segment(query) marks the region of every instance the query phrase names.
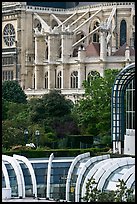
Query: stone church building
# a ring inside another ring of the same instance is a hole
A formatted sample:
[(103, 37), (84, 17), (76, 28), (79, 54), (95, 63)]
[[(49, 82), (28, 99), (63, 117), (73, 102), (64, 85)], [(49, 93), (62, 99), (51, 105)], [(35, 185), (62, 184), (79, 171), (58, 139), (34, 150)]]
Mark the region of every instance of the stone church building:
[(82, 85), (84, 80), (87, 80), (96, 70), (102, 77), (105, 69), (122, 69), (127, 65), (135, 61), (135, 2), (95, 2), (88, 5), (83, 5), (75, 4), (62, 8), (57, 2), (53, 7), (50, 5), (45, 5), (41, 2), (35, 5), (36, 2), (13, 2), (3, 2), (2, 5), (2, 80), (18, 80), (18, 81), (28, 97), (39, 97), (53, 89), (61, 90), (59, 91), (74, 102), (84, 95), (84, 90)]

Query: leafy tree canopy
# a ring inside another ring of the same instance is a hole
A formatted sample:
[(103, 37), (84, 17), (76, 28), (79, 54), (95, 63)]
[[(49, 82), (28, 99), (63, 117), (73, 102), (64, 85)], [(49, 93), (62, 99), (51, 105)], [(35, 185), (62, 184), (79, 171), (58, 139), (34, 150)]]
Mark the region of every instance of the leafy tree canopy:
[(4, 81), (2, 84), (2, 95), (3, 99), (4, 99), (11, 102), (20, 103), (26, 103), (27, 101), (27, 99), (26, 101), (27, 97), (26, 95), (19, 84), (18, 83), (17, 81)]
[(59, 117), (63, 117), (71, 113), (71, 108), (73, 107), (73, 103), (69, 100), (65, 99), (66, 98), (57, 91), (55, 89), (48, 94), (44, 95), (41, 99), (32, 99), (29, 101), (31, 112), (31, 120), (37, 122), (41, 122), (39, 121), (43, 120), (41, 121), (46, 120), (49, 118)]
[(80, 128), (81, 126), (81, 133), (84, 134), (90, 134), (94, 136), (101, 135), (110, 135), (111, 123), (111, 94), (114, 81), (116, 76), (119, 72), (120, 71), (115, 69), (113, 70), (109, 69), (104, 71), (104, 75), (102, 78), (96, 71), (94, 75), (93, 75), (86, 81), (84, 81), (83, 85), (85, 89), (85, 95), (84, 99), (81, 99), (76, 105), (73, 112), (78, 122)]
[(66, 115), (71, 113), (71, 109), (73, 106), (73, 104), (71, 100), (67, 100), (64, 95), (62, 95), (59, 91), (55, 90), (51, 90), (49, 94), (45, 94), (42, 99), (45, 105), (46, 113), (49, 116), (56, 116), (58, 117)]

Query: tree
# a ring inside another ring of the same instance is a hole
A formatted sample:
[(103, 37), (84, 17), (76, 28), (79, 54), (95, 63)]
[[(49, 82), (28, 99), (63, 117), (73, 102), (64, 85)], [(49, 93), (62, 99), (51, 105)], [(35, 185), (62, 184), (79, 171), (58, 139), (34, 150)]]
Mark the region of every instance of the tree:
[(4, 81), (2, 84), (2, 95), (3, 99), (4, 99), (11, 102), (20, 103), (26, 103), (27, 101), (27, 99), (26, 101), (27, 97), (26, 95), (19, 84), (18, 83), (17, 81)]
[(9, 148), (14, 145), (25, 145), (24, 135), (24, 131), (27, 127), (29, 133), (28, 136), (28, 142), (36, 142), (35, 130), (40, 130), (39, 146), (47, 146), (51, 147), (53, 142), (57, 145), (57, 140), (58, 140), (66, 135), (71, 134), (77, 134), (77, 124), (73, 120), (71, 115), (71, 111), (73, 104), (71, 101), (64, 99), (66, 98), (56, 91), (53, 91), (41, 98), (34, 98), (30, 100), (25, 104), (21, 103), (17, 103), (8, 101), (3, 98), (2, 104), (3, 108), (3, 114), (2, 112), (3, 122), (2, 126), (3, 132), (2, 130), (3, 146), (5, 148)]
[[(5, 101), (5, 99), (3, 99), (3, 100), (6, 105), (3, 105), (2, 103), (2, 111), (6, 117), (7, 118), (3, 118), (2, 125), (2, 143), (4, 148), (10, 148), (10, 146), (16, 145), (20, 144), (18, 145), (24, 144), (24, 131), (29, 124), (29, 118), (28, 106), (27, 104), (17, 103)], [(6, 111), (4, 107), (4, 106), (6, 106)]]
[(8, 104), (8, 103), (3, 97), (2, 100), (2, 120), (6, 120), (7, 118)]
[[(70, 134), (75, 134), (78, 132), (78, 128), (76, 123), (71, 115), (71, 111), (73, 106), (73, 102), (71, 100), (67, 100), (64, 95), (62, 95), (59, 91), (55, 90), (52, 90), (47, 94), (42, 97), (43, 98), (32, 99), (28, 101), (29, 109), (29, 113), (30, 120), (33, 124), (35, 123), (39, 124), (44, 127), (45, 131), (45, 137), (44, 135), (45, 139), (47, 134), (48, 135), (52, 135), (55, 141), (54, 142), (60, 138), (62, 138)], [(50, 141), (48, 138), (48, 142), (50, 143)]]
[(6, 120), (2, 122), (2, 144), (4, 148), (8, 149), (12, 146), (20, 144), (23, 144), (24, 140), (22, 131), (19, 129), (14, 127), (12, 120)]
[(38, 99), (31, 99), (29, 102), (30, 106), (31, 116), (32, 121), (36, 122), (40, 122), (44, 120), (44, 119), (58, 117), (64, 117), (65, 115), (69, 115), (71, 112), (71, 108), (72, 110), (73, 105), (71, 101), (66, 99), (65, 98), (62, 94), (59, 93), (59, 91), (53, 90), (52, 92), (51, 90), (49, 94), (45, 94), (42, 98)]
[(83, 198), (84, 201), (89, 202), (135, 202), (135, 199), (133, 193), (133, 189), (130, 188), (129, 190), (126, 185), (126, 184), (122, 178), (122, 180), (118, 179), (118, 182), (120, 182), (116, 185), (117, 189), (115, 191), (113, 190), (105, 192), (102, 191), (97, 188), (97, 183), (96, 183), (94, 178), (92, 177), (91, 177), (86, 184), (86, 189), (85, 196)]
[(111, 97), (112, 87), (116, 76), (119, 72), (119, 70), (109, 70), (109, 69), (104, 71), (104, 75), (102, 78), (98, 73), (94, 72), (96, 73), (87, 81), (84, 81), (83, 85), (85, 89), (85, 97), (78, 102), (75, 106), (73, 112), (78, 122), (82, 134), (90, 134), (94, 136), (107, 136), (111, 134)]
[(45, 105), (46, 116), (61, 117), (65, 115), (67, 115), (71, 113), (71, 108), (72, 110), (73, 105), (72, 101), (65, 98), (65, 96), (60, 93), (60, 92), (56, 90), (51, 90), (49, 94), (45, 94), (42, 98), (43, 101)]

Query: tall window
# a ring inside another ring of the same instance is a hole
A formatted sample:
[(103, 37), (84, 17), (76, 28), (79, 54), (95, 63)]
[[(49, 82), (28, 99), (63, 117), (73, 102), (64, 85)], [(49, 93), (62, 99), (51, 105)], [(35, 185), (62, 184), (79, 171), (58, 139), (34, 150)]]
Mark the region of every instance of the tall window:
[(45, 89), (48, 89), (48, 72), (46, 72), (45, 75)]
[(78, 88), (78, 72), (77, 71), (73, 71), (73, 73), (71, 73), (71, 88)]
[(98, 77), (100, 77), (100, 73), (96, 71), (92, 71), (88, 73), (87, 82), (88, 80), (89, 85), (91, 85), (92, 80), (93, 80)]
[(57, 88), (61, 88), (62, 86), (62, 75), (61, 71), (60, 71), (57, 76)]
[(129, 129), (135, 129), (135, 79), (133, 79), (128, 86), (126, 90), (126, 128)]
[(9, 80), (13, 80), (13, 71), (3, 71), (2, 74), (2, 80), (4, 81)]
[[(97, 30), (93, 35), (93, 42), (99, 42), (99, 32)], [(93, 30), (97, 28), (99, 26), (99, 22), (96, 21), (94, 25)]]
[(2, 65), (4, 66), (5, 64), (5, 66), (9, 65), (13, 65), (14, 63), (13, 57), (2, 57)]
[(127, 28), (126, 21), (124, 20), (122, 20), (120, 26), (120, 46), (121, 46), (126, 43), (127, 34), (126, 31), (127, 33)]
[(48, 59), (48, 48), (47, 46), (45, 53), (45, 59)]

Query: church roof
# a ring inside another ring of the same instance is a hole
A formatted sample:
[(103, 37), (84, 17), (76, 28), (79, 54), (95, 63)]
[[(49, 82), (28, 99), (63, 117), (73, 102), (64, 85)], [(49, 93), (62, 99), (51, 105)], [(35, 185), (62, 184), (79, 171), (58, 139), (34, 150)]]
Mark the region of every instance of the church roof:
[(86, 56), (88, 57), (90, 57), (95, 56), (93, 57), (98, 56), (100, 55), (100, 44), (96, 42), (92, 42), (94, 43), (90, 43), (86, 48)]
[[(114, 56), (125, 56), (125, 52), (127, 47), (127, 44), (126, 43), (122, 45), (113, 55)], [(129, 45), (130, 55), (131, 56), (135, 56), (135, 50), (130, 46)]]

